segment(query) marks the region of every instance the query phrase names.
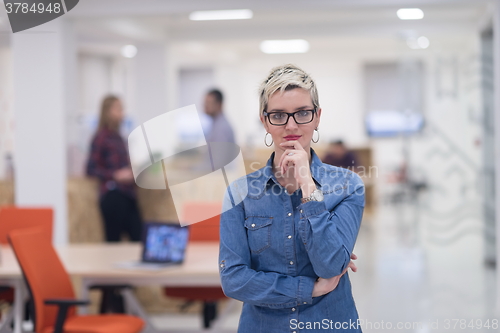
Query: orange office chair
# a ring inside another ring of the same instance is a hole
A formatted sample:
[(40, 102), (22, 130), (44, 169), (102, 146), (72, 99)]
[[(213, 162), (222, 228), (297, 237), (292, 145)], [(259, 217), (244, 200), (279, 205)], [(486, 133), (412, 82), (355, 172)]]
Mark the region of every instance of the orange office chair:
[(120, 314), (112, 315), (96, 315), (80, 316), (76, 315), (75, 306), (88, 305), (88, 301), (75, 299), (75, 296), (70, 279), (49, 239), (46, 229), (38, 228), (30, 228), (11, 231), (8, 238), (19, 263), (34, 301), (34, 322), (35, 332), (42, 333), (139, 333), (145, 324), (142, 319), (133, 316)]
[(47, 228), (50, 232), (50, 239), (52, 239), (53, 217), (53, 210), (50, 208), (35, 208), (27, 207), (5, 206), (0, 208), (0, 244), (8, 244), (7, 235), (13, 230), (22, 228), (41, 227)]
[[(0, 244), (7, 245), (8, 243), (7, 237), (9, 232), (16, 229), (33, 227), (37, 227), (37, 226), (46, 228), (49, 232), (49, 239), (52, 240), (53, 216), (53, 210), (50, 208), (35, 208), (27, 207), (5, 206), (0, 208)], [(12, 304), (14, 300), (14, 292), (13, 288), (6, 286), (0, 288), (0, 300)]]
[[(189, 242), (219, 242), (219, 229), (220, 215), (222, 208), (222, 203), (217, 203), (193, 202), (184, 204), (183, 208), (184, 214), (184, 221), (191, 223), (201, 220), (200, 216), (215, 215), (214, 217), (189, 225)], [(188, 304), (197, 301), (203, 301), (203, 320), (204, 328), (209, 328), (211, 322), (217, 317), (217, 301), (223, 299), (227, 299), (221, 287), (169, 287), (164, 289), (165, 295), (170, 297), (183, 298), (187, 300)]]

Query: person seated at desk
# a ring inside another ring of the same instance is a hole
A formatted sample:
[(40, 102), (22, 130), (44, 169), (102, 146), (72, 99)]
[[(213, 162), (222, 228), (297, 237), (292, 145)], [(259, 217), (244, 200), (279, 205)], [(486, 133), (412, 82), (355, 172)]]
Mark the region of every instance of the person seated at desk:
[(355, 153), (347, 149), (342, 140), (338, 140), (330, 143), (327, 152), (322, 161), (324, 163), (348, 169), (355, 171), (355, 169), (358, 165), (357, 159)]

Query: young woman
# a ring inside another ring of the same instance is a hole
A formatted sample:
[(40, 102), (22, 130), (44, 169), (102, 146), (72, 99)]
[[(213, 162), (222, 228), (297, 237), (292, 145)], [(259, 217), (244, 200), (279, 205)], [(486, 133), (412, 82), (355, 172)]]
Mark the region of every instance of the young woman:
[(120, 125), (124, 116), (122, 102), (115, 96), (110, 95), (104, 98), (101, 107), (98, 129), (92, 141), (90, 154), (87, 166), (87, 175), (99, 178), (100, 208), (104, 222), (106, 242), (119, 242), (123, 232), (127, 233), (130, 239), (134, 241), (139, 241), (141, 236), (141, 218), (136, 199), (134, 177), (131, 169), (128, 151), (124, 141), (119, 132)]
[(274, 68), (260, 87), (260, 119), (267, 132), (264, 143), (269, 146), (274, 145), (274, 150), (265, 167), (235, 181), (226, 190), (220, 224), (220, 242), (219, 265), (222, 287), (227, 296), (244, 302), (238, 333), (319, 332), (361, 332), (347, 271), (349, 267), (356, 272), (356, 267), (351, 260), (357, 258), (352, 252), (360, 225), (364, 206), (364, 186), (362, 180), (351, 171), (322, 163), (310, 145), (319, 139), (318, 128), (321, 116), (316, 85), (309, 75), (293, 64)]

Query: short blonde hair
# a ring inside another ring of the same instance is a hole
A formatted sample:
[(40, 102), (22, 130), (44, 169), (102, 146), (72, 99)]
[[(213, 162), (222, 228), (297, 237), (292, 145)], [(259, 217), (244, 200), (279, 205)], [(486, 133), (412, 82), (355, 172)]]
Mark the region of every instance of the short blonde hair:
[(279, 90), (283, 92), (287, 90), (291, 90), (297, 88), (301, 88), (306, 90), (310, 93), (311, 99), (315, 109), (319, 109), (319, 100), (316, 85), (310, 75), (308, 74), (300, 68), (292, 64), (285, 64), (287, 65), (278, 66), (273, 68), (268, 76), (261, 84), (259, 88), (259, 93), (260, 115), (266, 111), (270, 96)]

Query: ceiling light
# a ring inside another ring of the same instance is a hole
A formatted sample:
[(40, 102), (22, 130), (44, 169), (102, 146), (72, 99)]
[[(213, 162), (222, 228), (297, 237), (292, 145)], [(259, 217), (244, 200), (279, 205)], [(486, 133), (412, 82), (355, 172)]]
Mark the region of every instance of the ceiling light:
[(265, 53), (269, 54), (292, 53), (306, 53), (309, 49), (309, 44), (306, 40), (300, 39), (294, 39), (292, 40), (266, 40), (261, 42), (260, 46), (260, 50)]
[(421, 19), (425, 16), (422, 10), (418, 8), (402, 8), (397, 11), (397, 15), (399, 19), (404, 20), (414, 20)]
[(428, 38), (424, 36), (417, 37), (419, 38), (411, 37), (407, 38), (406, 41), (407, 45), (412, 49), (425, 49), (429, 47), (430, 43)]
[(424, 36), (422, 36), (417, 39), (417, 43), (420, 48), (425, 49), (429, 47), (430, 43), (428, 38)]
[(121, 48), (121, 53), (123, 57), (128, 58), (133, 58), (136, 56), (137, 52), (137, 47), (133, 45), (126, 45)]
[(248, 9), (242, 9), (240, 10), (227, 10), (205, 11), (197, 11), (193, 12), (189, 15), (189, 19), (194, 21), (207, 20), (224, 20), (247, 19), (251, 19), (253, 16), (253, 12)]

